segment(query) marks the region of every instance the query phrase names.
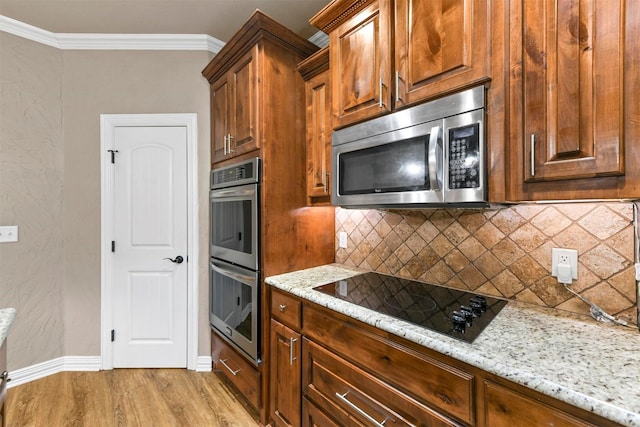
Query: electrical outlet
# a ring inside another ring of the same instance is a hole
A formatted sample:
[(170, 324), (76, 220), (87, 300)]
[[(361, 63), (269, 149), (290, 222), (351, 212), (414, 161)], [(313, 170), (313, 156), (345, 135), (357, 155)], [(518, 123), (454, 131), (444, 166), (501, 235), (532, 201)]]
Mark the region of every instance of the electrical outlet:
[(0, 243), (9, 242), (18, 242), (18, 226), (0, 226)]
[(578, 279), (578, 265), (577, 261), (578, 257), (578, 251), (574, 249), (552, 248), (552, 276), (558, 278), (559, 283), (571, 283), (572, 279)]
[(345, 232), (340, 232), (338, 233), (339, 243), (339, 248), (347, 248), (347, 233)]

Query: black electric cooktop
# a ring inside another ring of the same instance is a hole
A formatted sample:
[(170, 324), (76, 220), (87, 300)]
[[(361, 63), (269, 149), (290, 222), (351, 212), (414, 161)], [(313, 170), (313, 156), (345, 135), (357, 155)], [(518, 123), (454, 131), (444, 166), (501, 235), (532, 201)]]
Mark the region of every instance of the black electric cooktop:
[(475, 339), (508, 302), (504, 300), (481, 296), (473, 293), (395, 277), (377, 273), (369, 272), (343, 280), (313, 288), (316, 290), (369, 309), (392, 316), (470, 343)]

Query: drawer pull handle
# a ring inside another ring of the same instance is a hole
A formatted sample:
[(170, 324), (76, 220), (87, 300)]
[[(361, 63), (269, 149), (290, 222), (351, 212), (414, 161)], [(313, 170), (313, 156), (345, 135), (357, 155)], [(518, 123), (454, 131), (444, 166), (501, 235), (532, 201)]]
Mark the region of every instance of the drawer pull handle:
[(379, 422), (372, 417), (352, 402), (348, 400), (347, 395), (349, 394), (348, 390), (345, 394), (341, 394), (337, 392), (335, 393), (336, 397), (363, 416), (375, 426), (379, 427), (383, 427), (386, 422), (388, 418), (386, 418), (381, 422)]
[(286, 304), (280, 304), (279, 306), (279, 310), (280, 312), (284, 312), (287, 307)]
[(291, 337), (290, 340), (290, 365), (293, 365), (295, 360), (298, 358), (294, 357), (294, 345), (297, 340), (296, 338)]
[(535, 134), (531, 134), (530, 137), (530, 142), (531, 148), (530, 146), (531, 154), (530, 152), (531, 162), (531, 166), (530, 164), (531, 172), (531, 176), (535, 178)]
[(229, 359), (220, 359), (220, 362), (232, 375), (237, 376), (238, 372), (240, 372), (241, 369), (235, 370), (235, 371), (227, 365), (228, 364), (224, 362)]

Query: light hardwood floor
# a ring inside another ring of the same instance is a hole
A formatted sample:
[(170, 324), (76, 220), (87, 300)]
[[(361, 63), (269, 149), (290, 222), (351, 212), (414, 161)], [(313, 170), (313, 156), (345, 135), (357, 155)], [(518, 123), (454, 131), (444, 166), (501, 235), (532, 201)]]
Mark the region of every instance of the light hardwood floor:
[(236, 397), (236, 393), (214, 374), (175, 369), (115, 369), (110, 371), (88, 372), (63, 372), (9, 389), (7, 403), (7, 427), (35, 426), (146, 426), (258, 426), (256, 414), (247, 409)]

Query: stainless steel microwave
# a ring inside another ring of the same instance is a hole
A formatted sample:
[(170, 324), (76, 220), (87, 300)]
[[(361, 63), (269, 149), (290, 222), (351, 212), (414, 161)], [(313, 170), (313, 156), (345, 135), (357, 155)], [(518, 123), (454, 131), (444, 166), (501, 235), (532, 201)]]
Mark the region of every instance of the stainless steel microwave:
[(487, 176), (485, 138), (485, 88), (480, 86), (346, 128), (335, 131), (332, 137), (332, 164), (333, 184), (331, 200), (337, 206), (356, 208), (374, 207), (403, 208), (448, 207), (487, 207)]

